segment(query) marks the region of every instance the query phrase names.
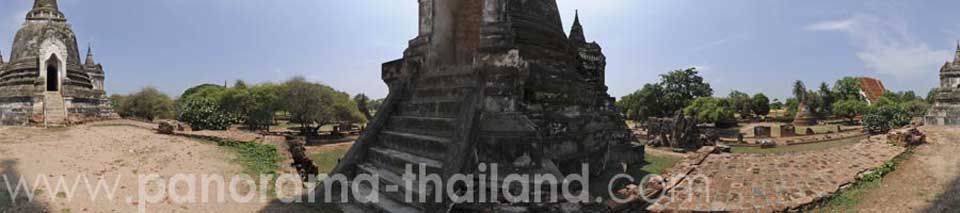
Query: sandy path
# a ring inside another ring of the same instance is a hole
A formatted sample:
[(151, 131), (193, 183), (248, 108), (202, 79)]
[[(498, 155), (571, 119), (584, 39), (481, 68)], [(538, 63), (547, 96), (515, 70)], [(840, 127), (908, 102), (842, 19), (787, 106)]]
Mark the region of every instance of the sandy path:
[(883, 179), (882, 186), (868, 192), (862, 202), (856, 208), (864, 212), (947, 212), (960, 210), (960, 127), (933, 127), (927, 126), (921, 128), (928, 136), (928, 144), (916, 148), (915, 153), (894, 172)]
[[(0, 212), (45, 210), (53, 212), (137, 212), (141, 206), (149, 212), (272, 212), (295, 211), (290, 207), (270, 204), (269, 199), (264, 203), (258, 198), (248, 203), (241, 203), (234, 200), (227, 193), (225, 203), (218, 203), (216, 195), (210, 196), (210, 202), (178, 202), (169, 196), (159, 196), (161, 201), (157, 203), (141, 202), (139, 197), (140, 185), (139, 176), (157, 174), (168, 181), (177, 174), (204, 175), (222, 175), (228, 178), (241, 173), (243, 168), (234, 161), (235, 154), (215, 145), (184, 138), (156, 134), (149, 130), (130, 126), (108, 125), (86, 125), (62, 129), (46, 129), (22, 127), (0, 127), (0, 175), (21, 177), (30, 184), (38, 177), (45, 177), (50, 180), (52, 188), (36, 190), (37, 199), (33, 201), (19, 200), (16, 206), (10, 206), (10, 193), (0, 194), (0, 207)], [(82, 181), (85, 176), (95, 188), (98, 180), (103, 179), (111, 187), (116, 183), (116, 196), (108, 200), (103, 190), (94, 200)], [(53, 190), (59, 177), (64, 177), (69, 187), (78, 178), (82, 178), (77, 191), (70, 196)], [(156, 183), (142, 189), (150, 195), (157, 195), (162, 189)], [(174, 188), (181, 194), (189, 194), (188, 184), (176, 184)], [(0, 189), (4, 189), (3, 179), (0, 179)], [(240, 194), (250, 191), (241, 189)], [(196, 181), (198, 189), (200, 183)]]

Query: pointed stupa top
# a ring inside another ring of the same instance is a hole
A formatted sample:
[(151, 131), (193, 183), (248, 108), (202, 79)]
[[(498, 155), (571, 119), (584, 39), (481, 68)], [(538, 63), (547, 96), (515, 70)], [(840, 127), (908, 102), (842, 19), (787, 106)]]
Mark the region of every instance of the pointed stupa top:
[(96, 64), (94, 60), (94, 58), (92, 52), (92, 44), (88, 44), (88, 51), (86, 56), (85, 65), (94, 65)]
[(35, 0), (35, 5), (34, 3), (33, 9), (35, 10), (39, 8), (45, 8), (43, 7), (49, 8), (56, 9), (54, 10), (59, 10), (57, 0)]
[(954, 63), (960, 63), (960, 41), (958, 41), (956, 53), (955, 58), (953, 62)]
[(577, 43), (586, 43), (586, 41), (583, 28), (580, 22), (579, 17), (578, 11), (575, 11), (575, 18), (569, 37), (570, 40)]
[(27, 20), (46, 20), (61, 21), (65, 21), (65, 18), (63, 14), (59, 9), (58, 5), (57, 0), (35, 0), (33, 8), (26, 16)]

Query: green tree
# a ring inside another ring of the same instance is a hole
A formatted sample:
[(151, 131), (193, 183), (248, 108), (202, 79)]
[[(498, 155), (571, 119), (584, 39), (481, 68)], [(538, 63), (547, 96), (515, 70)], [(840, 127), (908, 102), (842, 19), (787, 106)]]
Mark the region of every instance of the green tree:
[(825, 107), (824, 100), (822, 96), (817, 92), (813, 91), (808, 91), (805, 95), (805, 101), (802, 102), (812, 111), (812, 113), (819, 115), (823, 115), (825, 112), (823, 111)]
[(248, 88), (248, 86), (246, 82), (242, 80), (236, 80), (233, 88), (244, 90)]
[(379, 110), (382, 105), (384, 101), (383, 97), (382, 99), (378, 99), (370, 101), (368, 105), (369, 105), (369, 109), (370, 109), (372, 114), (376, 116), (376, 112), (379, 111)]
[(907, 112), (911, 117), (921, 117), (925, 116), (927, 112), (930, 107), (930, 104), (920, 99), (916, 99), (914, 100), (908, 101), (900, 104)]
[(796, 98), (788, 98), (785, 104), (784, 104), (787, 111), (786, 117), (792, 118), (795, 117), (798, 111), (800, 103)]
[(919, 96), (918, 97), (914, 91), (903, 91), (898, 93), (899, 99), (900, 97), (900, 102), (909, 102), (913, 101), (922, 100)]
[(727, 99), (730, 103), (732, 108), (736, 113), (740, 115), (741, 118), (746, 118), (750, 117), (753, 113), (753, 102), (749, 95), (745, 93), (738, 91), (734, 90), (729, 94)]
[[(252, 108), (256, 105), (259, 100), (251, 94), (249, 89), (245, 86), (240, 87), (235, 87), (226, 89), (218, 93), (214, 96), (209, 96), (203, 97), (213, 101), (218, 104), (219, 108), (225, 113), (227, 113), (236, 118), (238, 122), (246, 122), (246, 115), (253, 110)], [(199, 97), (201, 96), (192, 96), (187, 98)]]
[(938, 89), (936, 88), (934, 88), (930, 90), (927, 95), (926, 98), (927, 103), (932, 105), (933, 104), (935, 103), (937, 94), (938, 94)]
[(235, 115), (222, 110), (217, 101), (212, 98), (199, 96), (190, 96), (189, 98), (182, 100), (178, 106), (179, 110), (178, 120), (187, 123), (195, 130), (227, 130), (232, 124), (236, 123)]
[(364, 94), (361, 93), (356, 95), (353, 99), (357, 106), (360, 112), (364, 115), (367, 120), (372, 120), (373, 118), (369, 108), (370, 100), (371, 99)]
[[(287, 89), (287, 93), (283, 97), (284, 102), (287, 103), (287, 109), (291, 116), (292, 122), (301, 124), (301, 130), (303, 134), (308, 135), (317, 134), (319, 128), (323, 125), (322, 121), (329, 117), (330, 112), (333, 101), (328, 92), (320, 85), (308, 82), (304, 77), (295, 77), (285, 83)], [(320, 123), (315, 127), (312, 125)]]
[(861, 93), (860, 83), (858, 79), (854, 77), (844, 77), (836, 82), (833, 87), (833, 92), (835, 95), (835, 100), (863, 100)]
[(184, 91), (184, 92), (180, 97), (181, 100), (186, 99), (192, 96), (197, 95), (207, 97), (209, 97), (221, 92), (226, 89), (222, 86), (213, 84), (203, 84), (188, 89)]
[(111, 105), (111, 106), (116, 112), (122, 116), (128, 116), (123, 114), (125, 113), (120, 112), (124, 102), (128, 96), (116, 94), (114, 94), (109, 97)]
[(667, 111), (668, 111), (664, 97), (664, 90), (659, 84), (645, 84), (643, 88), (623, 97), (617, 103), (619, 108), (624, 111), (628, 119), (639, 121), (645, 121), (650, 117), (662, 117), (667, 116)]
[(771, 109), (770, 101), (768, 97), (762, 93), (758, 93), (753, 96), (752, 101), (753, 106), (752, 109), (754, 114), (761, 116), (765, 116), (769, 114)]
[(167, 95), (152, 87), (147, 87), (142, 89), (138, 92), (124, 98), (117, 109), (118, 113), (125, 117), (131, 117), (143, 119), (151, 121), (155, 119), (166, 118), (171, 118), (173, 113), (173, 101)]
[(793, 94), (795, 99), (800, 102), (806, 102), (807, 90), (803, 82), (799, 80), (796, 80), (793, 86)]
[(856, 116), (860, 115), (868, 110), (869, 108), (866, 102), (858, 100), (850, 99), (845, 100), (838, 101), (834, 106), (833, 115), (843, 118), (847, 118), (850, 123), (854, 123), (854, 120)]
[(661, 84), (664, 94), (663, 99), (665, 110), (668, 114), (681, 110), (695, 99), (701, 97), (709, 97), (713, 95), (713, 90), (709, 83), (705, 82), (703, 78), (699, 74), (695, 67), (683, 70), (677, 70), (661, 75)]
[(250, 128), (255, 130), (262, 129), (268, 129), (274, 122), (274, 117), (277, 111), (282, 107), (281, 96), (284, 92), (282, 86), (274, 84), (262, 84), (249, 88), (244, 99), (252, 100), (251, 105), (247, 106), (247, 110), (243, 115), (243, 119)]
[(873, 106), (880, 107), (891, 106), (895, 106), (899, 105), (898, 102), (898, 98), (895, 96), (888, 96), (884, 95), (886, 96), (882, 96), (874, 103), (872, 103)]
[(365, 117), (360, 113), (356, 103), (351, 100), (349, 95), (343, 92), (339, 92), (328, 86), (309, 82), (304, 77), (295, 77), (285, 83), (286, 89), (283, 99), (291, 116), (291, 121), (300, 124), (304, 134), (317, 134), (319, 129), (325, 125), (340, 122), (365, 122)]
[(719, 98), (709, 97), (701, 97), (694, 100), (692, 104), (684, 109), (684, 113), (689, 116), (696, 116), (700, 122), (717, 124), (735, 119), (734, 110), (730, 108), (729, 103)]
[(884, 105), (882, 106), (876, 105), (863, 116), (863, 123), (868, 131), (873, 134), (883, 134), (892, 129), (898, 128), (908, 124), (911, 119), (909, 114), (903, 107), (893, 104), (895, 105)]
[(831, 90), (829, 86), (826, 82), (821, 82), (818, 92), (821, 100), (820, 101), (821, 104), (818, 111), (822, 114), (828, 115), (832, 113), (833, 107), (833, 103), (837, 101), (836, 96)]
[(781, 100), (775, 98), (771, 104), (770, 105), (770, 109), (775, 110), (779, 110), (784, 108), (784, 103), (780, 101)]

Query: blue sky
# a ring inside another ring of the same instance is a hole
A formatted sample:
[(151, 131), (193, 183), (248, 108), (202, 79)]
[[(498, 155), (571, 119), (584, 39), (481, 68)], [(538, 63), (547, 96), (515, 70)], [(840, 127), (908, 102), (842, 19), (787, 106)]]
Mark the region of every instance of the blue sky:
[[(568, 28), (575, 9), (579, 9), (588, 39), (600, 42), (608, 58), (607, 81), (612, 95), (620, 97), (658, 79), (659, 74), (676, 69), (697, 66), (721, 96), (734, 89), (751, 93), (762, 92), (779, 99), (789, 95), (791, 82), (802, 79), (811, 88), (823, 81), (832, 82), (843, 76), (869, 76), (879, 78), (892, 90), (915, 90), (922, 94), (937, 85), (939, 66), (952, 57), (960, 32), (960, 0), (899, 1), (885, 0), (838, 1), (834, 0), (787, 1), (735, 0), (713, 1), (677, 0), (557, 0)], [(154, 86), (174, 96), (193, 85), (242, 79), (249, 82), (281, 81), (298, 74), (353, 94), (361, 92), (374, 97), (384, 97), (387, 89), (379, 79), (380, 63), (399, 58), (408, 40), (416, 35), (417, 6), (414, 0), (357, 0), (353, 1), (307, 0), (60, 0), (60, 6), (74, 28), (81, 46), (93, 41), (97, 61), (103, 64), (107, 73), (106, 87), (110, 93), (129, 93), (145, 86)], [(0, 51), (7, 59), (13, 37), (33, 0), (5, 0), (0, 3)]]

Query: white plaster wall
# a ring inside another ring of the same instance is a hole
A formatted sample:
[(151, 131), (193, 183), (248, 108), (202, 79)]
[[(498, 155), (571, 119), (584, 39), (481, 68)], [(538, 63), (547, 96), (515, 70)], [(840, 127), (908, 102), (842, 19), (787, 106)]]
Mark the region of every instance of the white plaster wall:
[[(53, 38), (44, 40), (41, 44), (40, 53), (40, 60), (39, 73), (41, 78), (45, 79), (48, 77), (46, 71), (48, 60), (55, 55), (59, 61), (58, 68), (58, 76), (53, 76), (57, 78), (57, 87), (61, 93), (63, 90), (63, 80), (66, 76), (66, 58), (69, 57), (66, 46), (63, 42), (57, 39), (51, 39)], [(46, 90), (46, 81), (44, 81), (44, 90)]]

